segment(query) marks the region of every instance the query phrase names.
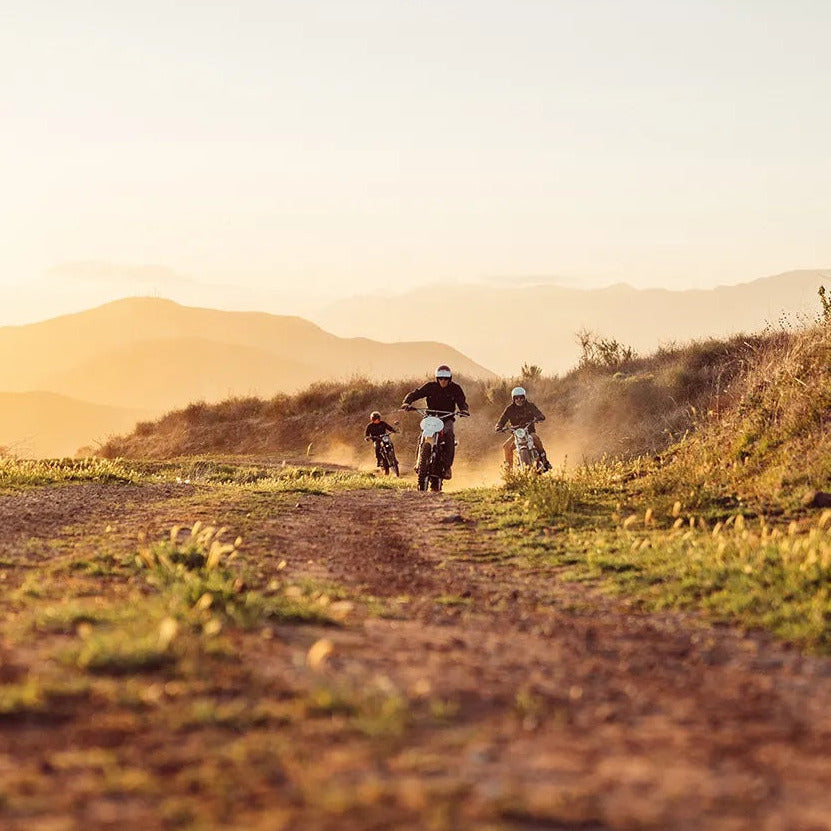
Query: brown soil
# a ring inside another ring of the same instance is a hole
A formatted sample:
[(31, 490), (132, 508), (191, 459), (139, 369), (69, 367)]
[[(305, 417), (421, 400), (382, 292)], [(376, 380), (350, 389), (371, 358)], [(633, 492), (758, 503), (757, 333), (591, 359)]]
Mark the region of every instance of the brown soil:
[[(130, 549), (138, 531), (162, 537), (174, 523), (215, 520), (244, 535), (244, 552), (266, 580), (279, 576), (338, 584), (353, 600), (340, 627), (299, 625), (228, 631), (236, 660), (204, 659), (181, 678), (158, 672), (107, 683), (139, 686), (142, 707), (117, 696), (69, 695), (54, 712), (0, 720), (0, 825), (10, 829), (223, 827), (256, 828), (762, 829), (766, 831), (831, 828), (831, 661), (686, 614), (645, 615), (586, 586), (561, 581), (555, 569), (532, 569), (506, 558), (496, 538), (477, 527), (451, 495), (371, 490), (328, 495), (301, 494), (280, 502), (270, 495), (195, 487), (90, 485), (45, 489), (0, 497), (0, 567), (4, 584), (0, 683), (21, 682), (53, 653), (55, 637), (22, 638), (13, 625), (20, 608), (12, 590), (41, 566), (74, 555), (107, 526), (114, 545)], [(177, 722), (176, 709), (207, 698), (247, 711), (270, 703), (272, 718)], [(96, 586), (102, 596), (117, 596), (123, 587), (111, 578)], [(280, 706), (306, 701), (302, 716)], [(345, 700), (342, 710), (331, 703), (335, 693)]]

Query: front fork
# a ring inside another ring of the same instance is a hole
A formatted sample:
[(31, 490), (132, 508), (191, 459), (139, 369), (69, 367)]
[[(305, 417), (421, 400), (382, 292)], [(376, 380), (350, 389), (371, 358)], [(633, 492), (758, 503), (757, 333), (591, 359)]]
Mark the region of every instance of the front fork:
[(444, 443), (442, 440), (444, 432), (428, 436), (422, 435), (418, 445), (416, 458), (420, 459), (424, 449), (425, 443), (429, 449), (430, 459), (430, 464), (429, 466), (431, 473), (438, 464), (444, 469), (445, 464), (444, 453)]

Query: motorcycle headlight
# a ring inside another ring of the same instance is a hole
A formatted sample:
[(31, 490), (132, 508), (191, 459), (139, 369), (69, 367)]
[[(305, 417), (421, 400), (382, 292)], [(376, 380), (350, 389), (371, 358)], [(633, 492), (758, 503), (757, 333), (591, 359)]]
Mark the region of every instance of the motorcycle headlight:
[(524, 428), (520, 428), (515, 431), (515, 433), (516, 437), (522, 439), (526, 437), (527, 432)]

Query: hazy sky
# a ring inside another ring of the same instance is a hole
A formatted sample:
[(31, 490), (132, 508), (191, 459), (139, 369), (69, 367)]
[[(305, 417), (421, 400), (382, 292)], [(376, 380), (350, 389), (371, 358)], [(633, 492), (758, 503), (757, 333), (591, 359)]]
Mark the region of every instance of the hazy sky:
[(831, 3), (822, 0), (337, 0), (205, 2), (30, 0), (0, 7), (0, 283), (48, 291), (94, 272), (99, 285), (126, 273), (152, 274), (153, 291), (166, 295), (166, 283), (241, 283), (254, 289), (313, 296), (404, 288), (441, 279), (553, 277), (588, 286), (618, 281), (679, 288), (739, 282), (791, 269), (831, 267)]

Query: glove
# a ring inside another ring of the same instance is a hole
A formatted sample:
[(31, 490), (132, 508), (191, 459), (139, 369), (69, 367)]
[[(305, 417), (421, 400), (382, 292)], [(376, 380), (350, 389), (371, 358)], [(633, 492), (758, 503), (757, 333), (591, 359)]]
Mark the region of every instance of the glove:
[(494, 431), (498, 433), (501, 432), (502, 432), (503, 428), (496, 426), (494, 429)]
[(365, 439), (366, 442), (368, 442), (372, 440), (370, 436), (366, 436)]
[(458, 413), (460, 417), (469, 417), (470, 415), (469, 411), (459, 411), (459, 413)]

